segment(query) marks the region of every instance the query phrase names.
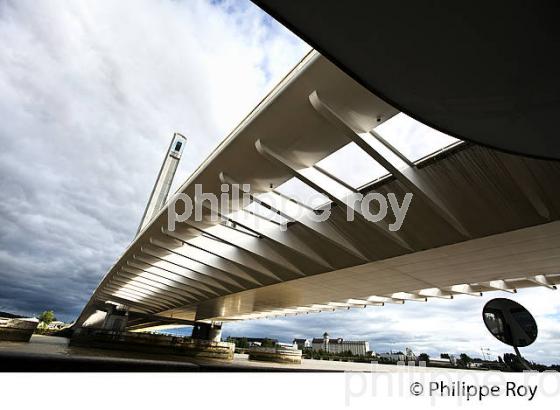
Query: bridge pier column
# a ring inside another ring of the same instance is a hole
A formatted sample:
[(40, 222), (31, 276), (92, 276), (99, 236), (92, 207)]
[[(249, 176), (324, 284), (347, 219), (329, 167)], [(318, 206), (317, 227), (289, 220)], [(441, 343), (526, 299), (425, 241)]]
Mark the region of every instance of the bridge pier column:
[(97, 310), (93, 311), (82, 324), (78, 328), (82, 327), (87, 328), (109, 330), (113, 331), (124, 332), (128, 322), (128, 307), (124, 305), (105, 304), (104, 306), (100, 306)]
[(194, 339), (199, 339), (213, 341), (217, 342), (221, 341), (222, 327), (222, 323), (214, 323), (210, 324), (206, 323), (198, 323), (193, 326), (192, 335), (191, 337)]
[(115, 306), (117, 305), (110, 305), (107, 310), (107, 313), (103, 325), (103, 329), (112, 331), (125, 332), (128, 321), (128, 307), (123, 305)]

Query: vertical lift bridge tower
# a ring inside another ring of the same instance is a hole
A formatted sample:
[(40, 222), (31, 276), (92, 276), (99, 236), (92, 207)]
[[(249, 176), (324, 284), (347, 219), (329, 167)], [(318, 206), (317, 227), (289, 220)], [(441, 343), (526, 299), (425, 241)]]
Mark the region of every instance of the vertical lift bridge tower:
[[(162, 165), (155, 183), (139, 226), (136, 235), (140, 233), (160, 211), (166, 202), (186, 141), (186, 137), (178, 133), (174, 133), (172, 140), (164, 158)], [(96, 321), (102, 328), (108, 329), (124, 331), (127, 323), (128, 309), (123, 310), (123, 306), (107, 306), (107, 312), (103, 317), (90, 319), (93, 326)]]
[(172, 183), (179, 162), (187, 139), (179, 133), (175, 133), (162, 164), (161, 168), (147, 204), (146, 208), (138, 229), (137, 234), (141, 232), (149, 223), (156, 214), (161, 210), (167, 199)]

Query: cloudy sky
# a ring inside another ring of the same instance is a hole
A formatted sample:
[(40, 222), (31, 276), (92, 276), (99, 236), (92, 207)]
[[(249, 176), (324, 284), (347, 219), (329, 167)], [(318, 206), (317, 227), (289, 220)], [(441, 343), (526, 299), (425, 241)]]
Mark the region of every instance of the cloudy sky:
[[(177, 187), (298, 60), (309, 51), (309, 47), (247, 1), (146, 1), (62, 1), (0, 0), (0, 197), (0, 310), (30, 314), (51, 308), (65, 321), (75, 318), (103, 276), (133, 238), (170, 137), (177, 130), (190, 138), (173, 185)], [(368, 339), (375, 351), (402, 350), (407, 346), (433, 355), (440, 352), (480, 353), (480, 347), (490, 347), (495, 354), (507, 351), (488, 335), (479, 315), (486, 298), (459, 297), (452, 301), (442, 300), (286, 318), (225, 325), (224, 335), (270, 336), (289, 342), (294, 337), (319, 337), (326, 329), (333, 337)], [(557, 295), (546, 289), (534, 289), (513, 296), (534, 313), (541, 327), (538, 343), (525, 350), (528, 357), (544, 362), (560, 362), (558, 349), (560, 305)], [(429, 133), (404, 119), (385, 132), (399, 134), (413, 157), (446, 139), (439, 134)]]

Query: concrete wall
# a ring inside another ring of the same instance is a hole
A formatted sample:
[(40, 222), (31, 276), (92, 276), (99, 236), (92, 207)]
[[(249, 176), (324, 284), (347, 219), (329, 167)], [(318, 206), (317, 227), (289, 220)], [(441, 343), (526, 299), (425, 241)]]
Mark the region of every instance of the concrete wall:
[(235, 346), (233, 343), (211, 341), (162, 335), (158, 335), (143, 333), (121, 332), (114, 332), (96, 329), (86, 329), (82, 328), (74, 334), (70, 342), (70, 346), (80, 346), (107, 349), (135, 351), (154, 354), (164, 354), (232, 360)]

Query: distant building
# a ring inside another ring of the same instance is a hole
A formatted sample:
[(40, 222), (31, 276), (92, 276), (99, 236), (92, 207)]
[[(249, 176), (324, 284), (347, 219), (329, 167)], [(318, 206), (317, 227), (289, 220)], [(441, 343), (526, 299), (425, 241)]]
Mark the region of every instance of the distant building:
[(311, 342), (311, 347), (313, 351), (317, 351), (321, 350), (330, 353), (340, 353), (350, 351), (354, 355), (366, 355), (366, 353), (370, 351), (368, 341), (348, 341), (341, 338), (334, 339), (330, 339), (329, 333), (325, 332), (322, 339), (320, 338), (314, 338)]
[(393, 351), (384, 353), (379, 353), (377, 356), (382, 359), (393, 362), (406, 361), (416, 360), (416, 356), (413, 351), (409, 348), (406, 348), (404, 354), (402, 351), (394, 352)]
[(450, 358), (443, 358), (439, 357), (441, 358), (430, 358), (429, 361), (430, 365), (434, 365), (448, 367), (452, 367), (454, 366), (451, 362)]
[(445, 353), (440, 355), (440, 358), (430, 358), (428, 362), (432, 365), (444, 366), (449, 367), (456, 367), (457, 365), (457, 357), (454, 355)]
[(53, 321), (47, 325), (47, 328), (50, 330), (59, 330), (67, 326), (68, 325), (64, 322), (60, 321)]
[(311, 348), (311, 341), (308, 339), (296, 338), (293, 340), (293, 344), (297, 345), (297, 348), (300, 350), (304, 350), (310, 348)]
[(267, 338), (247, 337), (233, 337), (229, 336), (227, 340), (229, 342), (235, 343), (237, 345), (241, 345), (246, 342), (249, 346), (260, 346), (264, 343), (265, 344), (269, 344), (274, 346), (278, 344), (278, 340), (276, 339)]
[(406, 357), (404, 353), (402, 352), (388, 352), (384, 353), (379, 353), (377, 356), (381, 359), (382, 359), (393, 362), (405, 361)]
[[(449, 363), (453, 366), (456, 366), (457, 364), (457, 356), (447, 353), (444, 353), (440, 354), (440, 359), (448, 359)], [(432, 360), (431, 358), (430, 361)]]
[(408, 346), (405, 350), (405, 355), (407, 360), (416, 360), (416, 356), (414, 352)]

